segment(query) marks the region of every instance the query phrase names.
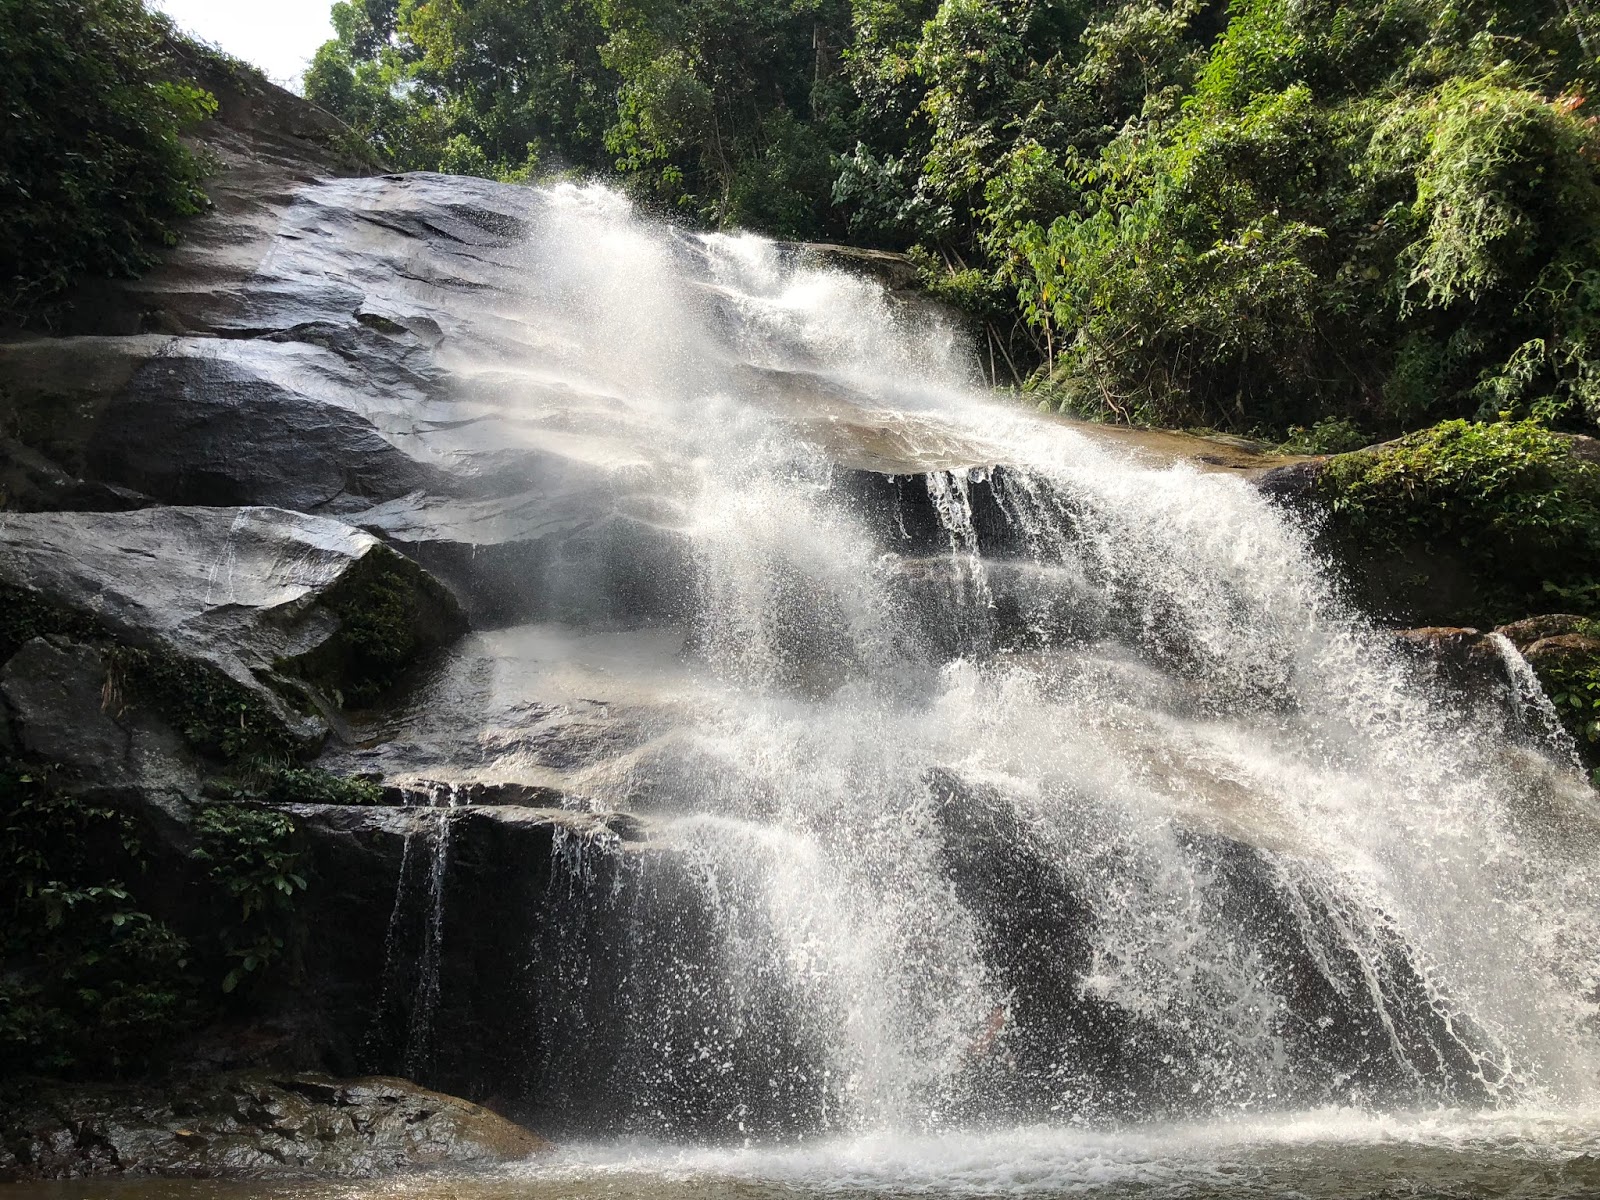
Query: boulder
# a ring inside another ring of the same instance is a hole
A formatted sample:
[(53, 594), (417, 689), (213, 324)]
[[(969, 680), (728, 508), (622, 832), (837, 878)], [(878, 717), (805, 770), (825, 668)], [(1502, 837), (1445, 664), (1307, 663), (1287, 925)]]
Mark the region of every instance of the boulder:
[(249, 1179), (280, 1177), (359, 1178), (449, 1163), (454, 1168), (526, 1159), (548, 1148), (544, 1139), (478, 1105), (395, 1078), (374, 1077), (345, 1079), (310, 1073), (236, 1073), (158, 1088), (129, 1085), (40, 1085), (31, 1096), (15, 1097), (0, 1119), (0, 1180), (36, 1180), (149, 1175)]
[(1547, 668), (1592, 668), (1600, 664), (1600, 637), (1579, 633), (1567, 633), (1542, 638), (1529, 644), (1522, 653), (1536, 669)]
[(60, 638), (37, 637), (28, 642), (0, 668), (0, 710), (10, 715), (14, 754), (64, 770), (70, 777), (92, 781), (96, 789), (131, 789), (168, 798), (199, 794), (200, 781), (183, 741), (158, 714), (142, 706), (127, 706), (107, 694), (114, 672), (103, 649)]
[(1480, 680), (1487, 672), (1497, 676), (1501, 673), (1502, 659), (1486, 634), (1473, 627), (1430, 626), (1399, 630), (1394, 635), (1401, 648), (1437, 668), (1455, 682), (1463, 683)]
[(1495, 631), (1504, 636), (1523, 653), (1535, 643), (1544, 639), (1584, 632), (1596, 623), (1592, 619), (1572, 614), (1545, 614), (1526, 618), (1500, 627)]
[[(214, 672), (299, 741), (317, 736), (321, 722), (302, 711), (309, 702), (333, 707), (346, 698), (369, 698), (394, 681), (413, 658), (455, 637), (462, 625), (459, 610), (447, 592), (417, 567), (370, 536), (336, 521), (268, 508), (172, 508), (113, 513), (0, 514), (0, 583), (11, 595), (1, 651), (13, 651), (41, 633), (136, 646)], [(27, 689), (25, 664), (12, 672), (12, 689)], [(65, 651), (35, 648), (34, 658)]]
[(1384, 443), (1266, 473), (1258, 483), (1271, 494), (1313, 511), (1322, 549), (1344, 575), (1349, 598), (1365, 610), (1397, 623), (1424, 625), (1493, 625), (1518, 612), (1538, 611), (1557, 595), (1580, 595), (1600, 546), (1592, 515), (1600, 489), (1594, 439), (1501, 423), (1475, 423), (1447, 421)]

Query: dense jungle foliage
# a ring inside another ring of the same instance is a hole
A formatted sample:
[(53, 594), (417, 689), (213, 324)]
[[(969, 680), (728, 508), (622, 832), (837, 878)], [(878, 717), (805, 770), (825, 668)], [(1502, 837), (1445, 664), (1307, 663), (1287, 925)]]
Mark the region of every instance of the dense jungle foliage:
[(636, 192), (698, 221), (913, 250), (936, 289), (982, 319), (985, 366), (999, 382), (1029, 383), (1050, 405), (1109, 419), (1297, 436), (1306, 448), (1332, 450), (1451, 417), (1534, 417), (1557, 428), (1591, 428), (1600, 411), (1600, 135), (1585, 102), (1600, 76), (1600, 11), (1584, 0), (806, 0), (341, 0), (333, 9), (338, 38), (322, 48), (305, 80), (308, 96), (352, 122), (398, 165), (526, 179), (560, 171), (618, 171)]
[(204, 207), (202, 158), (182, 142), (181, 132), (212, 113), (216, 102), (205, 90), (182, 78), (171, 24), (136, 0), (0, 0), (0, 203), (6, 218), (6, 237), (0, 241), (0, 321), (45, 314), (82, 276), (133, 275), (153, 263), (156, 249), (175, 240), (175, 221)]

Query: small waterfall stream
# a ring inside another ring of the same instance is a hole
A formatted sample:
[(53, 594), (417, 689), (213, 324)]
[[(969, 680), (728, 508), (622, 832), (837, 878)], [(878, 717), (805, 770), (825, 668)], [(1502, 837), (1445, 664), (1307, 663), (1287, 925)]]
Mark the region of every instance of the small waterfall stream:
[[(608, 190), (566, 186), (531, 194), (525, 306), (500, 362), (456, 364), (523, 414), (502, 436), (585, 464), (581, 494), (610, 506), (587, 543), (593, 560), (555, 562), (531, 586), (562, 601), (536, 629), (538, 671), (570, 690), (525, 711), (596, 711), (645, 732), (563, 776), (568, 807), (646, 821), (644, 844), (557, 836), (545, 912), (480, 914), (480, 920), (526, 921), (544, 1046), (527, 1084), (531, 1111), (580, 1133), (786, 1142), (828, 1136), (1231, 1119), (1324, 1108), (1588, 1111), (1600, 1084), (1600, 819), (1592, 794), (1555, 738), (1532, 750), (1517, 725), (1543, 712), (1523, 679), (1523, 717), (1442, 688), (1343, 601), (1300, 522), (1236, 477), (1142, 458), (977, 390), (958, 335), (865, 280), (804, 264), (789, 249), (754, 237), (690, 236), (642, 218)], [(420, 1070), (440, 1037), (439, 953), (452, 812), (440, 809), (408, 1059)], [(513, 721), (474, 745), (509, 745), (495, 767), (509, 776), (567, 761), (546, 745), (520, 750)], [(682, 581), (639, 560), (620, 528), (645, 529), (683, 559)], [(673, 631), (664, 652), (637, 653), (639, 630)], [(668, 591), (635, 615), (616, 596)]]

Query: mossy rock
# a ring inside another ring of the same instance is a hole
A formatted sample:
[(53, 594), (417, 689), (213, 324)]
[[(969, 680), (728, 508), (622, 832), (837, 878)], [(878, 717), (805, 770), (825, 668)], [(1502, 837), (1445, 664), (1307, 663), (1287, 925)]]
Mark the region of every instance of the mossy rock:
[(185, 656), (158, 642), (137, 646), (111, 630), (91, 613), (53, 602), (37, 592), (0, 583), (0, 662), (8, 661), (22, 646), (37, 637), (61, 638), (100, 649), (108, 665), (104, 694), (107, 706), (143, 705), (154, 710), (201, 755), (224, 761), (245, 761), (260, 757), (294, 755), (306, 746), (256, 695), (218, 669), (198, 659)]
[(385, 803), (387, 796), (379, 777), (360, 775), (342, 776), (318, 767), (268, 760), (257, 760), (208, 786), (208, 794), (232, 803), (251, 803), (269, 806), (301, 804), (350, 805), (377, 805)]
[(369, 704), (396, 686), (415, 663), (465, 629), (465, 621), (452, 595), (416, 564), (344, 522), (270, 508), (163, 507), (129, 512), (0, 514), (0, 579), (8, 588), (8, 612), (0, 615), (0, 655), (43, 632), (120, 648), (115, 656), (131, 683), (194, 711), (175, 724), (205, 751), (228, 759), (289, 753), (289, 744), (236, 745), (258, 719), (283, 725), (290, 742), (309, 744), (324, 735), (337, 707)]
[(322, 595), (320, 603), (339, 617), (339, 628), (328, 640), (309, 654), (279, 662), (282, 667), (330, 693), (343, 706), (363, 706), (391, 691), (422, 656), (457, 639), (466, 629), (466, 621), (452, 594), (413, 561), (383, 546), (375, 546), (353, 565), (337, 584)]
[(1573, 611), (1583, 615), (1600, 614), (1600, 467), (1574, 439), (1532, 423), (1475, 423), (1451, 421), (1380, 446), (1332, 457), (1318, 476), (1316, 492), (1327, 508), (1324, 542), (1345, 567), (1357, 599), (1380, 614), (1408, 623), (1493, 626), (1529, 613)]

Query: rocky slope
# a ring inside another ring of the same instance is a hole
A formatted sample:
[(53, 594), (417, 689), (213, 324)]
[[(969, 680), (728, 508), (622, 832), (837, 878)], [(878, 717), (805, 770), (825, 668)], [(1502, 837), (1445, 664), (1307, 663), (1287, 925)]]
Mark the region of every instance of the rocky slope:
[[(150, 1171), (209, 1174), (299, 1169), (356, 1173), (449, 1160), (473, 1162), (528, 1154), (537, 1143), (515, 1126), (462, 1102), (388, 1082), (346, 1084), (307, 1077), (181, 1083), (231, 1066), (363, 1070), (375, 998), (350, 972), (382, 976), (383, 929), (416, 813), (355, 806), (385, 799), (380, 787), (304, 765), (350, 733), (351, 713), (389, 704), (466, 625), (459, 600), (430, 574), (348, 519), (405, 497), (470, 503), (472, 469), (448, 472), (418, 417), (437, 388), (438, 325), (414, 312), (415, 333), (383, 314), (390, 293), (368, 293), (349, 276), (389, 277), (402, 292), (430, 271), (469, 291), (473, 245), (513, 242), (516, 219), (433, 190), (428, 222), (410, 206), (367, 202), (406, 183), (349, 177), (338, 123), (273, 87), (242, 77), (208, 80), (223, 102), (205, 147), (218, 160), (213, 212), (196, 220), (167, 264), (142, 280), (88, 289), (60, 336), (11, 335), (0, 347), (0, 838), (8, 900), (18, 904), (0, 965), (0, 1049), (6, 1076), (0, 1173), (17, 1177)], [(181, 1080), (157, 1093), (28, 1083), (29, 1072), (140, 1075), (160, 1064)], [(315, 231), (332, 250), (275, 270), (282, 249)], [(435, 237), (446, 261), (416, 263), (405, 247)], [(549, 837), (551, 820), (536, 816), (516, 826)]]

